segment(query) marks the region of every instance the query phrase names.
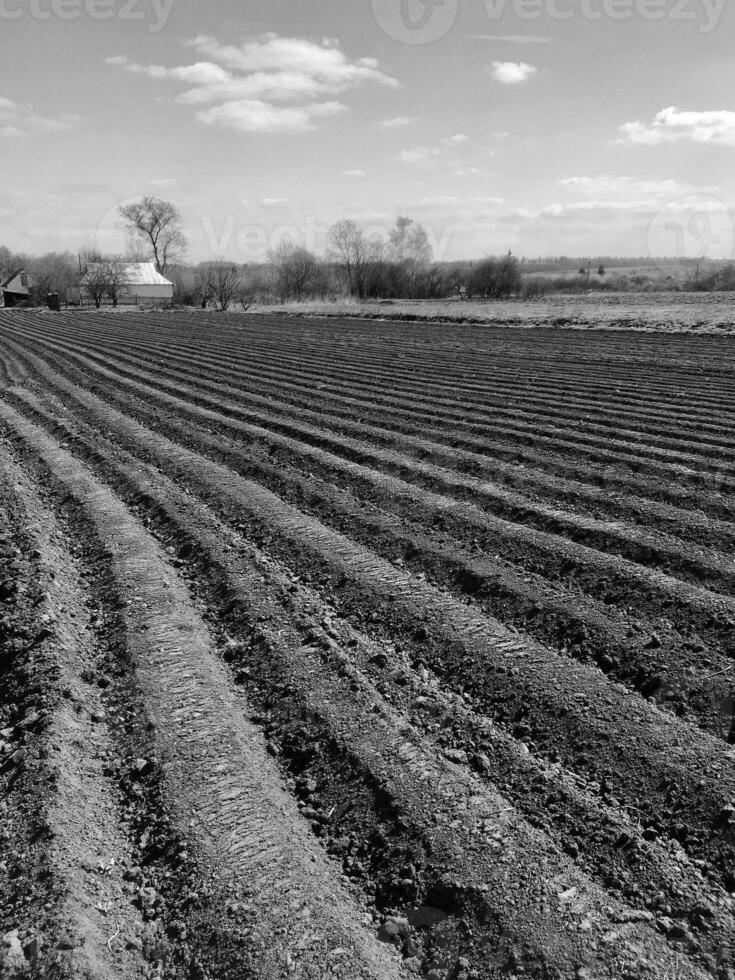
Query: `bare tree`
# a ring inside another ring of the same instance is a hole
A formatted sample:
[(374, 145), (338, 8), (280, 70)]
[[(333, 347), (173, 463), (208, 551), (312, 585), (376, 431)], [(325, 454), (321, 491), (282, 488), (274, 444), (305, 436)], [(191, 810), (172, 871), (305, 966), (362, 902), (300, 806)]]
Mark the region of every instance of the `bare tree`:
[(323, 275), (318, 259), (306, 249), (298, 246), (288, 238), (284, 238), (269, 252), (268, 258), (275, 270), (275, 286), (282, 303), (289, 299), (300, 301), (311, 295), (323, 290)]
[(432, 259), (432, 250), (425, 229), (408, 217), (398, 216), (394, 227), (389, 234), (389, 240), (393, 259), (397, 264), (402, 275), (402, 292), (412, 297), (416, 296), (419, 277), (426, 271)]
[(227, 261), (223, 258), (218, 258), (211, 262), (201, 264), (197, 271), (198, 286), (202, 300), (202, 305), (206, 306), (206, 302), (214, 302), (217, 310), (223, 312), (229, 308), (230, 304), (238, 295), (242, 286), (242, 278), (241, 269), (236, 265)]
[(399, 215), (393, 228), (389, 234), (389, 240), (394, 260), (400, 265), (402, 265), (405, 257), (410, 229), (413, 224), (413, 220), (407, 217)]
[(78, 268), (76, 258), (70, 253), (47, 253), (25, 263), (33, 282), (31, 291), (36, 304), (44, 303), (49, 293), (57, 293), (62, 303), (67, 303), (71, 289), (79, 283)]
[(378, 297), (390, 292), (390, 265), (387, 252), (387, 246), (385, 240), (379, 235), (374, 235), (365, 241), (365, 295), (369, 297)]
[(337, 223), (330, 229), (328, 237), (330, 249), (341, 267), (351, 293), (359, 298), (363, 298), (365, 294), (365, 280), (367, 256), (367, 249), (363, 231), (353, 219), (346, 219)]
[(118, 208), (119, 214), (130, 224), (134, 237), (151, 252), (158, 272), (164, 274), (168, 263), (180, 257), (186, 247), (187, 241), (182, 229), (180, 216), (174, 204), (154, 196), (144, 196), (140, 202)]
[(106, 263), (108, 279), (107, 286), (107, 295), (112, 302), (113, 307), (117, 308), (119, 300), (127, 291), (129, 284), (124, 262), (117, 259), (111, 259)]
[(128, 280), (124, 262), (114, 257), (102, 257), (96, 261), (90, 262), (87, 266), (82, 281), (82, 288), (93, 302), (96, 308), (100, 308), (105, 297), (110, 299), (114, 307), (118, 306), (119, 299), (128, 290)]
[(107, 263), (101, 262), (95, 262), (88, 267), (84, 276), (82, 284), (84, 290), (97, 309), (101, 307), (103, 299), (107, 294), (109, 279)]

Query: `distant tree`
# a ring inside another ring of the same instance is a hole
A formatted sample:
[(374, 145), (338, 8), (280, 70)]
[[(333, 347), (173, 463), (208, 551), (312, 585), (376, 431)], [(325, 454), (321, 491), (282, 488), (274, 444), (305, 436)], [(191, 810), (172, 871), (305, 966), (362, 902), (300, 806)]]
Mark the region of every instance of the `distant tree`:
[(180, 257), (186, 247), (187, 240), (182, 229), (180, 215), (173, 203), (154, 196), (144, 196), (140, 202), (118, 208), (119, 214), (129, 223), (135, 239), (151, 252), (154, 262), (159, 273), (164, 274), (168, 263)]
[(731, 262), (725, 264), (718, 273), (717, 278), (717, 290), (730, 291), (735, 290), (735, 265)]
[(288, 238), (284, 238), (269, 253), (268, 258), (274, 268), (274, 286), (282, 303), (291, 299), (299, 301), (324, 291), (324, 278), (319, 260), (305, 248), (298, 246)]
[(446, 293), (445, 274), (445, 270), (437, 264), (432, 264), (428, 270), (427, 277), (427, 283), (429, 298), (440, 298)]
[(0, 277), (4, 279), (26, 263), (24, 258), (15, 254), (5, 246), (0, 246)]
[(84, 274), (83, 283), (83, 288), (87, 295), (92, 301), (97, 309), (101, 307), (103, 299), (108, 295), (116, 307), (122, 288), (120, 263), (115, 259), (103, 257), (101, 261), (95, 261), (89, 264)]
[(606, 272), (605, 266), (602, 264), (600, 264), (597, 271), (598, 275), (598, 276), (603, 277), (605, 276)]
[(128, 279), (124, 261), (117, 259), (111, 259), (106, 263), (107, 277), (107, 295), (112, 303), (113, 307), (117, 308), (120, 298), (128, 291)]
[(409, 232), (413, 224), (413, 220), (405, 216), (398, 215), (394, 226), (389, 233), (389, 241), (393, 259), (400, 265), (403, 263), (408, 247)]
[(469, 290), (473, 296), (478, 296), (488, 299), (502, 299), (518, 294), (522, 287), (522, 279), (519, 260), (510, 251), (501, 259), (490, 257), (482, 261), (475, 266), (470, 277)]
[(392, 272), (388, 254), (388, 246), (384, 238), (377, 234), (372, 236), (365, 241), (365, 263), (364, 292), (366, 297), (386, 297), (393, 293)]
[(354, 220), (346, 219), (337, 223), (330, 228), (328, 238), (330, 250), (343, 274), (351, 294), (363, 299), (365, 295), (365, 285), (366, 269), (368, 258), (368, 247), (362, 230)]
[(32, 296), (36, 304), (44, 304), (48, 293), (57, 293), (62, 303), (67, 304), (71, 290), (79, 281), (78, 263), (76, 257), (70, 253), (48, 253), (37, 258), (28, 260), (25, 264), (31, 278), (31, 288)]
[(550, 291), (552, 287), (552, 283), (549, 279), (542, 276), (527, 276), (523, 281), (521, 294), (524, 299), (538, 299), (547, 295)]
[(388, 236), (393, 259), (399, 267), (402, 280), (400, 294), (415, 298), (419, 278), (428, 267), (432, 259), (432, 251), (425, 229), (408, 217), (398, 216), (395, 224)]
[(242, 273), (240, 267), (220, 257), (211, 262), (201, 264), (197, 270), (197, 276), (199, 291), (202, 298), (202, 305), (206, 306), (207, 302), (213, 302), (218, 311), (225, 312), (237, 296), (242, 284)]

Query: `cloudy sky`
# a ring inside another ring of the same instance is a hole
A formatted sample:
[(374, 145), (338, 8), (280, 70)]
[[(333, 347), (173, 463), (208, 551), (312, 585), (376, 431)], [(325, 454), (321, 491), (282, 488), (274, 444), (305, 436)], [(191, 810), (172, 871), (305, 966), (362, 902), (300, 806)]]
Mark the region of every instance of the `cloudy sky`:
[(465, 258), (512, 249), (519, 255), (647, 254), (733, 256), (735, 193), (735, 71), (732, 58), (735, 10), (723, 0), (208, 0), (0, 0), (3, 69), (0, 79), (0, 245), (35, 252), (95, 245), (111, 252), (125, 247), (115, 207), (150, 192), (173, 200), (182, 212), (193, 262), (221, 254), (242, 261), (257, 260), (284, 233), (322, 252), (330, 223), (351, 216), (376, 232), (389, 227), (399, 212), (424, 223), (439, 258)]

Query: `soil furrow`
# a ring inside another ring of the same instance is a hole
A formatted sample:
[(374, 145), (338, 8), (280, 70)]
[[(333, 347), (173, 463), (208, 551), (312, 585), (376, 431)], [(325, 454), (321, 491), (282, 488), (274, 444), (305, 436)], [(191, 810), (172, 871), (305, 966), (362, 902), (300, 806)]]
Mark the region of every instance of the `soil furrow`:
[[(397, 967), (385, 950), (359, 925), (361, 915), (353, 898), (339, 885), (321, 852), (304, 830), (297, 809), (283, 789), (276, 767), (267, 755), (261, 734), (248, 719), (246, 704), (233, 693), (212, 648), (211, 637), (161, 553), (117, 499), (50, 438), (5, 405), (0, 405), (3, 421), (44, 464), (61, 487), (76, 499), (108, 552), (113, 574), (123, 594), (134, 595), (123, 610), (127, 643), (157, 736), (157, 746), (171, 805), (211, 876), (212, 902), (225, 905), (238, 895), (244, 900), (256, 890), (260, 898), (251, 920), (245, 922), (248, 942), (242, 950), (228, 949), (229, 956), (262, 977), (279, 976), (294, 962), (304, 977), (397, 977)], [(271, 941), (274, 934), (280, 937), (276, 949)]]

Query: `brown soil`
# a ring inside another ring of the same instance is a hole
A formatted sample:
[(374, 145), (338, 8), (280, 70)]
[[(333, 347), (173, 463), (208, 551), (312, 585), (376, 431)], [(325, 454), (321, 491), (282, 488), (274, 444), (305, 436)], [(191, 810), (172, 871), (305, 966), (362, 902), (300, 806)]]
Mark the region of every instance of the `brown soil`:
[(735, 978), (735, 788), (732, 668), (735, 651), (735, 456), (732, 342), (727, 338), (457, 327), (248, 317), (27, 313), (0, 316), (0, 977), (225, 979), (234, 978), (599, 978)]

